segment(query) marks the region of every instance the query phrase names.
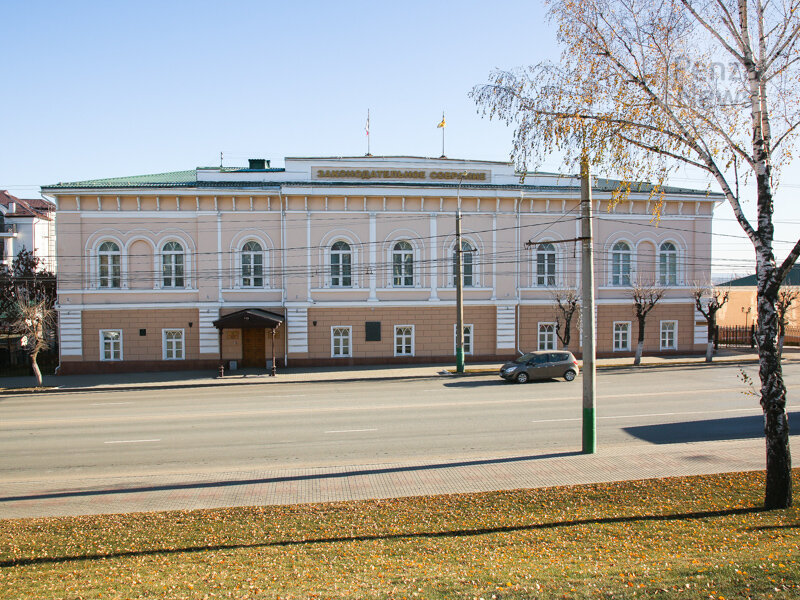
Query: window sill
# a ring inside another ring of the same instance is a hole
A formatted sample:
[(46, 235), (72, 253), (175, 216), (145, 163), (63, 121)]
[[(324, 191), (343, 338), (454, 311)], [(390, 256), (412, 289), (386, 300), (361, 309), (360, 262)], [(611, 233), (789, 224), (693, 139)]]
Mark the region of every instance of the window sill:
[(337, 292), (369, 292), (370, 288), (360, 287), (333, 287), (311, 288), (312, 293)]

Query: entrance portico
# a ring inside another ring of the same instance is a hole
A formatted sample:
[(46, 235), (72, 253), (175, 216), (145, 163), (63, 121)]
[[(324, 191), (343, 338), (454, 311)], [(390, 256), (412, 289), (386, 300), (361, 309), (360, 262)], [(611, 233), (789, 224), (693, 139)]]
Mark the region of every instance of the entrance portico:
[(242, 366), (258, 367), (266, 366), (266, 343), (265, 332), (270, 329), (271, 334), (271, 354), (270, 375), (274, 376), (276, 372), (275, 339), (276, 330), (283, 322), (283, 316), (263, 309), (251, 308), (242, 310), (223, 316), (212, 323), (219, 331), (219, 377), (224, 376), (224, 365), (222, 355), (222, 338), (224, 329), (238, 329), (242, 331)]

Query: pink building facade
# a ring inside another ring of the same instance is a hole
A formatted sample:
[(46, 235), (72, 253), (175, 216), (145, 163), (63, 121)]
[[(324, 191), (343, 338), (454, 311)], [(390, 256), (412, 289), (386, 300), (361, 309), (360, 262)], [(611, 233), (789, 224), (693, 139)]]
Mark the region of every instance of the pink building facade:
[[(215, 329), (214, 320), (242, 309), (256, 308), (284, 318), (274, 337), (279, 365), (452, 362), (455, 350), (455, 211), (460, 204), (463, 217), (465, 353), (467, 361), (505, 360), (522, 351), (563, 347), (556, 334), (554, 292), (580, 287), (579, 213), (580, 183), (576, 177), (539, 173), (520, 178), (509, 163), (465, 160), (372, 156), (353, 158), (286, 158), (284, 168), (270, 168), (267, 161), (252, 160), (248, 168), (199, 168), (187, 171), (59, 184), (42, 188), (58, 205), (57, 226), (61, 373), (215, 368), (221, 356), (226, 365), (265, 367), (273, 342), (269, 329)], [(633, 281), (655, 283), (665, 288), (665, 297), (649, 316), (645, 353), (692, 353), (704, 350), (705, 331), (690, 299), (694, 283), (710, 279), (712, 212), (719, 197), (702, 191), (673, 188), (665, 190), (660, 221), (652, 220), (654, 199), (645, 189), (610, 207), (614, 183), (599, 180), (594, 187), (597, 324), (598, 354), (631, 354), (635, 348), (636, 326), (630, 294)], [(570, 349), (580, 355), (578, 326), (575, 322)]]

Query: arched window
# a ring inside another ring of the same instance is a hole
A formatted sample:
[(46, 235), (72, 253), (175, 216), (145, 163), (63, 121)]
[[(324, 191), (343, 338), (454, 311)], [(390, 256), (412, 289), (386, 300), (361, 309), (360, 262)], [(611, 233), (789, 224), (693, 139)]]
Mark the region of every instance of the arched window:
[[(477, 274), (475, 271), (475, 258), (476, 248), (469, 242), (462, 239), (461, 246), (461, 259), (463, 282), (463, 287), (473, 287), (477, 285)], [(457, 251), (454, 246), (452, 259), (453, 265), (453, 276), (454, 286), (457, 279)]]
[(393, 287), (412, 287), (414, 283), (413, 265), (414, 266), (413, 248), (409, 242), (405, 241), (399, 241), (393, 247), (392, 253), (393, 275)]
[(677, 285), (677, 247), (671, 242), (663, 242), (659, 248), (659, 283), (662, 285)]
[(612, 271), (611, 284), (615, 286), (627, 286), (631, 284), (631, 247), (625, 242), (619, 241), (612, 248)]
[(536, 253), (536, 286), (556, 286), (556, 252), (555, 247), (551, 242), (538, 245)]
[(248, 241), (243, 245), (241, 253), (241, 283), (242, 287), (264, 287), (264, 256), (262, 247), (258, 242), (252, 241)]
[(165, 244), (162, 249), (162, 284), (164, 288), (180, 288), (184, 287), (184, 250), (181, 244), (174, 241), (170, 241)]
[(121, 271), (120, 266), (120, 248), (115, 242), (107, 241), (101, 244), (98, 249), (98, 286), (101, 288), (120, 288), (121, 284), (120, 275)]
[(330, 265), (331, 287), (352, 287), (352, 251), (350, 245), (343, 241), (337, 241), (331, 246), (330, 253)]

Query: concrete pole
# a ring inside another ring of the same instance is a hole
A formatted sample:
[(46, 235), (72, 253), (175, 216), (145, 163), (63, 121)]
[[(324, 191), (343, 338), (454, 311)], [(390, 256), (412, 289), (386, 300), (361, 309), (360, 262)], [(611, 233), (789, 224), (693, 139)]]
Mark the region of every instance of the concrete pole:
[(457, 312), (456, 335), (456, 373), (464, 373), (464, 343), (463, 320), (463, 280), (462, 257), (461, 220), (460, 189), (465, 173), (460, 176), (457, 191), (456, 233), (455, 264), (455, 275), (456, 297)]
[(464, 342), (463, 319), (463, 282), (462, 259), (461, 220), (461, 210), (458, 206), (456, 216), (456, 252), (455, 263), (456, 271), (455, 275), (457, 315), (456, 332), (456, 369), (457, 373), (464, 373)]
[(596, 447), (595, 381), (596, 377), (595, 356), (595, 310), (594, 287), (592, 212), (591, 179), (588, 157), (584, 152), (581, 162), (581, 213), (582, 233), (581, 237), (582, 251), (581, 259), (582, 287), (582, 320), (583, 330), (582, 334), (583, 378), (583, 419), (582, 452), (587, 453), (595, 453)]

